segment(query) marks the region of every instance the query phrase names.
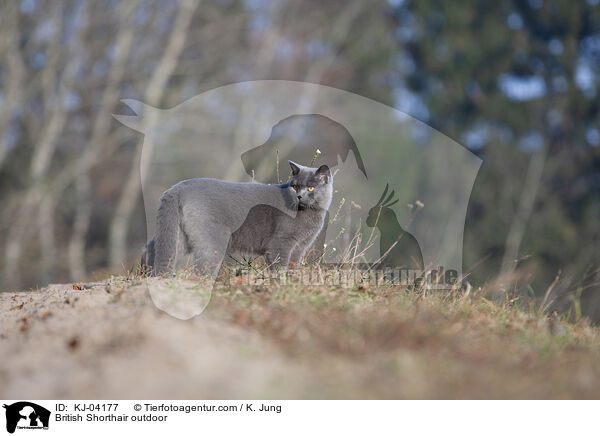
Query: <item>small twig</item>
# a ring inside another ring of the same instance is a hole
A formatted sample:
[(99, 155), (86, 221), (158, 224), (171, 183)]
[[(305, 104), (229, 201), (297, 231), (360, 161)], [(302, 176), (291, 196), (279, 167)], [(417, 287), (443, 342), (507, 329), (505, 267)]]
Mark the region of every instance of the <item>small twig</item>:
[(317, 148), (312, 160), (311, 165), (314, 165), (314, 163), (319, 155), (321, 154), (321, 151)]

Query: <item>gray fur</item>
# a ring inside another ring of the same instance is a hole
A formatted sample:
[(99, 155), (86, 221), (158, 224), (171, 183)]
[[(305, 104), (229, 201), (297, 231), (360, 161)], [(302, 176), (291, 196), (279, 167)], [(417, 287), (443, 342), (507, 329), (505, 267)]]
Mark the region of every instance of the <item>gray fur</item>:
[(140, 261), (142, 268), (142, 272), (145, 273), (151, 272), (149, 268), (153, 267), (154, 263), (155, 243), (155, 239), (153, 238), (145, 245), (142, 254), (141, 261)]
[[(174, 270), (177, 259), (181, 254), (193, 254), (195, 268), (199, 271), (216, 275), (226, 254), (264, 255), (269, 266), (287, 268), (290, 263), (296, 266), (313, 243), (323, 226), (327, 210), (331, 202), (333, 190), (331, 173), (326, 164), (317, 169), (301, 166), (290, 161), (292, 176), (289, 182), (281, 185), (270, 185), (254, 183), (235, 183), (214, 179), (190, 179), (176, 184), (162, 195), (158, 211), (156, 236), (146, 245), (146, 252), (142, 258), (142, 266), (152, 267), (152, 272), (159, 274)], [(314, 187), (311, 193), (308, 187)]]

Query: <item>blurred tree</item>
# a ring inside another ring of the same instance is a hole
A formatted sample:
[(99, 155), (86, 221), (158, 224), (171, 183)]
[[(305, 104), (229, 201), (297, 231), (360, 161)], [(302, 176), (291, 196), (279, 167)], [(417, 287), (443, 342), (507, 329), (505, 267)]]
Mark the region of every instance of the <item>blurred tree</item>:
[(580, 1), (516, 0), (509, 2), (481, 1), (460, 3), (425, 1), (393, 2), (390, 13), (397, 25), (396, 36), (404, 51), (397, 56), (408, 72), (404, 85), (413, 92), (428, 110), (415, 115), (468, 147), (485, 160), (473, 191), (465, 232), (465, 270), (473, 268), (472, 276), (482, 281), (500, 272), (509, 275), (515, 267), (536, 267), (534, 282), (542, 293), (561, 269), (574, 278), (599, 267), (600, 169), (599, 101), (596, 95), (600, 68), (600, 6), (597, 0)]
[(164, 108), (171, 107), (203, 91), (229, 83), (257, 79), (285, 79), (317, 82), (347, 89), (384, 101), (391, 101), (388, 84), (383, 79), (394, 50), (393, 29), (383, 11), (386, 3), (382, 0), (373, 3), (333, 1), (325, 3), (312, 0), (282, 2), (231, 0), (181, 1), (149, 0), (128, 2), (80, 0), (49, 1), (18, 0), (0, 3), (0, 196), (3, 200), (0, 218), (1, 271), (0, 288), (42, 285), (54, 280), (82, 280), (91, 272), (107, 269), (118, 274), (135, 262), (146, 237), (140, 193), (139, 165), (140, 137), (111, 118), (111, 113), (120, 112), (119, 98), (135, 98)]
[(81, 280), (91, 272), (108, 269), (117, 273), (134, 262), (145, 239), (138, 168), (141, 138), (111, 118), (111, 113), (121, 111), (118, 98), (133, 98), (166, 108), (217, 86), (246, 80), (282, 79), (314, 82), (345, 89), (400, 108), (463, 143), (485, 160), (472, 195), (465, 235), (465, 268), (478, 283), (504, 272), (508, 278), (515, 267), (530, 274), (535, 271), (534, 287), (542, 291), (561, 268), (565, 278), (558, 287), (594, 287), (600, 262), (598, 220), (600, 216), (600, 111), (597, 95), (600, 60), (600, 1), (592, 0), (574, 2), (541, 0), (449, 2), (396, 0), (319, 2), (315, 0), (290, 1), (245, 0), (165, 1), (17, 0), (0, 4), (0, 198), (1, 288), (42, 285), (51, 280)]

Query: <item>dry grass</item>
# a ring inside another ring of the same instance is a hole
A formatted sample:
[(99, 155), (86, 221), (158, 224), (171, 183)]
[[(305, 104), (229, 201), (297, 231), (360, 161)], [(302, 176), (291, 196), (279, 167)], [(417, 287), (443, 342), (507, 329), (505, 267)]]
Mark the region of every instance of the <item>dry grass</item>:
[(507, 299), (499, 305), (478, 294), (465, 295), (464, 291), (409, 291), (405, 288), (359, 286), (351, 290), (318, 286), (289, 286), (281, 288), (240, 286), (216, 289), (209, 311), (210, 315), (258, 332), (291, 359), (302, 362), (326, 381), (322, 391), (334, 396), (361, 398), (600, 398), (600, 330), (592, 326), (584, 319), (574, 324), (567, 323), (555, 316), (546, 316), (527, 310)]
[[(525, 309), (512, 299), (494, 303), (479, 292), (410, 291), (402, 287), (373, 287), (368, 285), (347, 289), (324, 286), (216, 284), (208, 310), (192, 321), (178, 321), (157, 310), (150, 302), (143, 277), (114, 278), (79, 290), (70, 285), (56, 286), (35, 292), (1, 295), (0, 352), (4, 357), (0, 369), (0, 396), (28, 395), (27, 377), (34, 377), (31, 394), (36, 398), (45, 397), (194, 398), (600, 398), (600, 330), (582, 319), (574, 323), (537, 313), (534, 307)], [(53, 382), (44, 386), (45, 376)]]

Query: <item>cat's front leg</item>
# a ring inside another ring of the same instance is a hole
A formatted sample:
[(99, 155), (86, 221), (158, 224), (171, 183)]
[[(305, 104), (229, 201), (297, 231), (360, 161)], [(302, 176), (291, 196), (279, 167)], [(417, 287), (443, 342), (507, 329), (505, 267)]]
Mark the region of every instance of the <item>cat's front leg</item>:
[(289, 268), (293, 269), (297, 269), (301, 266), (301, 262), (305, 254), (306, 249), (305, 251), (304, 247), (299, 244), (298, 244), (291, 253), (289, 263)]
[(279, 268), (283, 269), (287, 269), (290, 262), (291, 250), (284, 247), (274, 248), (268, 249), (265, 255), (267, 266), (271, 271), (275, 270)]
[(303, 259), (309, 252), (314, 243), (317, 234), (311, 234), (302, 240), (297, 244), (292, 252), (290, 259), (290, 264), (296, 264), (291, 266), (293, 268), (299, 268)]

